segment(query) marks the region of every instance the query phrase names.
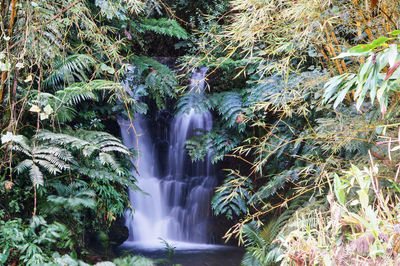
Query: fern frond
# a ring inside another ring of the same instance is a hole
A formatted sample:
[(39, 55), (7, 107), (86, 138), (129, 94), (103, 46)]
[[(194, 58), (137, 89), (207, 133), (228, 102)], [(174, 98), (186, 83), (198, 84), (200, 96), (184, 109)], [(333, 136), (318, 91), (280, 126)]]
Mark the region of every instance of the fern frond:
[(178, 114), (182, 114), (184, 113), (189, 114), (192, 109), (197, 113), (202, 113), (211, 110), (213, 107), (211, 103), (204, 93), (200, 92), (193, 91), (188, 93), (187, 93), (179, 99), (176, 105), (176, 113)]
[(11, 149), (24, 153), (26, 155), (31, 157), (32, 155), (31, 147), (30, 146), (28, 142), (28, 139), (24, 136), (20, 137), (22, 138), (14, 138), (11, 147)]
[(96, 62), (94, 58), (89, 55), (83, 54), (74, 54), (60, 60), (56, 60), (53, 66), (52, 72), (48, 76), (43, 83), (46, 88), (52, 88), (61, 89), (62, 87), (70, 85), (78, 81), (84, 81), (89, 80), (85, 73), (89, 72)]
[(144, 56), (132, 56), (132, 64), (135, 68), (131, 75), (138, 77), (136, 78), (130, 77), (131, 83), (130, 88), (137, 88), (138, 85), (142, 83), (147, 90), (146, 94), (156, 101), (157, 106), (161, 108), (165, 108), (165, 102), (164, 102), (167, 97), (174, 98), (176, 97), (176, 89), (178, 85), (175, 73), (171, 69), (157, 61), (151, 58)]
[[(214, 100), (216, 103), (218, 112), (222, 117), (222, 119), (226, 121), (228, 127), (232, 127), (236, 125), (236, 120), (239, 114), (244, 112), (242, 108), (243, 106), (243, 100), (242, 96), (239, 92), (233, 91), (225, 92), (216, 95)], [(245, 128), (244, 123), (238, 124), (238, 128), (241, 133)]]
[(15, 168), (14, 170), (19, 174), (20, 174), (28, 169), (30, 169), (32, 167), (33, 161), (29, 159), (24, 159), (26, 160), (21, 161)]
[(40, 170), (38, 166), (33, 163), (31, 164), (30, 173), (30, 177), (32, 182), (34, 186), (40, 186), (44, 184), (43, 175), (43, 174)]
[(217, 189), (215, 194), (212, 200), (212, 207), (216, 215), (222, 214), (226, 216), (228, 219), (232, 219), (234, 216), (238, 216), (248, 211), (248, 202), (251, 197), (252, 191), (251, 193), (252, 185), (251, 180), (248, 178), (240, 176), (240, 174), (232, 171), (225, 180), (222, 186)]
[(62, 146), (67, 145), (73, 148), (78, 150), (90, 145), (91, 145), (91, 143), (83, 139), (74, 136), (69, 134), (57, 133), (52, 132), (47, 130), (41, 130), (38, 134), (37, 136), (39, 140), (39, 141), (51, 143)]
[[(36, 163), (45, 169), (52, 174), (55, 175), (59, 173), (60, 173), (62, 168), (58, 167), (60, 166), (60, 162), (56, 167), (56, 164), (55, 164), (51, 161), (39, 159), (35, 159), (35, 163)], [(68, 165), (63, 164), (62, 166), (66, 167), (63, 169), (67, 169), (69, 168)]]
[(203, 130), (197, 130), (195, 134), (185, 142), (185, 148), (193, 161), (197, 161), (202, 160), (211, 152), (211, 162), (215, 163), (223, 159), (225, 155), (232, 151), (236, 147), (239, 145), (244, 135), (238, 133), (233, 130), (227, 130), (215, 128), (211, 131), (207, 132)]
[(113, 92), (118, 91), (122, 89), (122, 85), (116, 82), (105, 80), (93, 80), (89, 82), (85, 82), (75, 83), (66, 88), (62, 90), (57, 91), (55, 95), (64, 102), (70, 105), (75, 105), (83, 101), (88, 100), (93, 100), (97, 101), (98, 99), (97, 94), (96, 96), (96, 91), (100, 91), (104, 90)]
[(56, 190), (58, 195), (51, 195), (46, 199), (57, 207), (52, 210), (55, 211), (67, 210), (76, 211), (86, 208), (90, 209), (94, 209), (97, 204), (94, 198), (96, 195), (95, 191), (89, 189), (83, 181), (81, 182), (74, 182), (66, 186), (60, 183), (50, 183)]
[[(272, 196), (280, 189), (284, 188), (285, 184), (289, 182), (296, 183), (300, 178), (300, 176), (306, 177), (314, 173), (313, 165), (308, 165), (305, 167), (301, 167), (279, 172), (279, 174), (274, 175), (269, 179), (267, 183), (257, 190), (257, 191), (252, 197), (250, 201), (255, 204), (263, 203)], [(304, 178), (300, 179), (304, 180)]]
[(103, 152), (102, 151), (99, 155), (99, 159), (102, 165), (108, 165), (112, 167), (112, 169), (116, 171), (119, 175), (122, 175), (124, 173), (120, 170), (121, 166), (119, 164), (111, 154)]
[(265, 258), (267, 251), (267, 244), (265, 240), (259, 235), (258, 229), (255, 223), (250, 223), (243, 226), (242, 233), (243, 231), (243, 237), (246, 248), (246, 252), (242, 260), (241, 265), (249, 265), (260, 266), (264, 265)]
[(176, 20), (172, 19), (163, 18), (155, 19), (150, 19), (146, 18), (141, 21), (140, 25), (143, 30), (142, 31), (142, 32), (147, 31), (151, 31), (155, 33), (168, 36), (173, 37), (184, 40), (188, 40), (189, 39), (189, 35), (186, 31), (186, 30), (181, 27)]

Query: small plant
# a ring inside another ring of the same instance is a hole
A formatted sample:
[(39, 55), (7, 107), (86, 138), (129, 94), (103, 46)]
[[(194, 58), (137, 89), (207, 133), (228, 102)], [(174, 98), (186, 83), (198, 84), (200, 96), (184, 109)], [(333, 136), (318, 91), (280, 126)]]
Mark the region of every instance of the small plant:
[(170, 264), (171, 261), (175, 253), (175, 247), (170, 244), (164, 239), (160, 237), (159, 239), (160, 241), (164, 246), (165, 254), (166, 254), (166, 258), (165, 259), (161, 259), (157, 261), (159, 263)]
[(375, 165), (361, 170), (353, 164), (350, 169), (341, 175), (333, 174), (333, 182), (332, 193), (328, 195), (329, 209), (322, 211), (315, 210), (306, 217), (313, 217), (317, 222), (311, 223), (304, 216), (300, 218), (301, 209), (295, 214), (295, 218), (285, 226), (296, 228), (285, 234), (281, 234), (277, 240), (284, 252), (276, 261), (281, 261), (282, 265), (302, 265), (306, 264), (339, 265), (345, 264), (380, 265), (396, 265), (399, 261), (397, 254), (398, 248), (399, 224), (398, 215), (400, 205), (395, 191), (379, 189), (377, 179), (378, 169)]

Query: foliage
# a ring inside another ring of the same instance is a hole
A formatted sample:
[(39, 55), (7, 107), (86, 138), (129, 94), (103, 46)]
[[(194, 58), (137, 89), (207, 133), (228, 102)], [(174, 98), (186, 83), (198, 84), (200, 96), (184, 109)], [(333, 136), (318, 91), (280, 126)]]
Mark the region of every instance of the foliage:
[(91, 68), (95, 65), (95, 60), (90, 55), (80, 54), (74, 54), (62, 59), (56, 60), (49, 75), (43, 82), (44, 86), (49, 88), (58, 89), (70, 85), (76, 81), (82, 81), (89, 80), (85, 72), (89, 72)]
[(51, 251), (54, 247), (65, 248), (69, 246), (71, 241), (69, 237), (70, 232), (67, 229), (63, 224), (56, 222), (49, 224), (41, 216), (34, 216), (31, 220), (29, 224), (25, 224), (20, 218), (6, 221), (0, 219), (0, 232), (1, 230), (0, 242), (1, 254), (0, 259), (1, 263), (22, 263), (26, 265), (34, 265), (43, 264), (51, 260)]
[[(217, 110), (217, 120), (227, 123), (216, 123), (211, 131), (194, 136), (186, 145), (192, 158), (196, 160), (206, 155), (213, 137), (228, 132), (243, 130), (235, 145), (228, 150), (221, 150), (225, 158), (235, 158), (237, 165), (231, 167), (236, 176), (231, 176), (217, 189), (214, 199), (221, 200), (213, 206), (215, 213), (225, 215), (230, 210), (229, 218), (234, 218), (236, 224), (224, 235), (228, 239), (235, 236), (241, 241), (245, 241), (247, 251), (243, 265), (264, 265), (284, 260), (286, 264), (330, 263), (309, 256), (326, 256), (322, 249), (307, 252), (315, 246), (330, 247), (328, 243), (339, 243), (335, 252), (348, 247), (345, 241), (331, 238), (328, 242), (319, 242), (318, 233), (330, 234), (336, 230), (320, 228), (317, 221), (326, 214), (326, 198), (333, 175), (353, 164), (364, 165), (375, 158), (382, 161), (384, 174), (374, 177), (381, 188), (391, 188), (386, 180), (398, 175), (392, 147), (398, 124), (397, 112), (398, 102), (397, 88), (398, 34), (397, 26), (399, 18), (397, 14), (392, 16), (390, 10), (399, 6), (399, 1), (354, 1), (350, 2), (336, 1), (231, 1), (231, 11), (220, 17), (209, 17), (207, 32), (201, 32), (198, 37), (199, 50), (195, 57), (185, 59), (186, 67), (194, 64), (211, 66), (210, 75), (229, 75), (232, 79), (246, 76), (246, 86), (234, 87), (214, 87), (193, 105), (198, 109)], [(293, 231), (295, 215), (303, 232), (294, 238), (285, 238)], [(186, 94), (180, 103), (180, 110), (188, 110), (193, 101)], [(277, 216), (276, 222), (266, 227), (272, 236), (266, 237), (263, 227), (272, 216)], [(384, 135), (389, 153), (385, 157), (385, 149), (379, 144), (379, 135)], [(364, 256), (365, 262), (376, 263), (375, 252)], [(237, 68), (235, 75), (226, 70), (227, 64)], [(384, 256), (380, 259), (389, 265), (395, 262)], [(247, 198), (236, 191), (247, 191), (251, 196)], [(231, 216), (234, 212), (228, 208), (239, 209), (238, 216)], [(292, 249), (291, 240), (300, 244)], [(275, 240), (277, 234), (280, 241), (279, 246)], [(247, 181), (253, 186), (248, 190)], [(381, 109), (376, 108), (376, 99)], [(239, 199), (242, 208), (237, 208)]]
[[(126, 40), (111, 23), (118, 21), (127, 21), (129, 16), (138, 16), (145, 6), (142, 1), (130, 0), (126, 1), (96, 1), (92, 3), (85, 1), (18, 1), (5, 1), (0, 10), (3, 20), (0, 60), (1, 70), (0, 103), (2, 143), (0, 153), (3, 159), (0, 170), (1, 196), (1, 227), (6, 238), (12, 230), (15, 239), (1, 240), (2, 262), (40, 265), (73, 262), (83, 265), (78, 259), (83, 259), (87, 242), (86, 234), (90, 231), (107, 231), (110, 225), (121, 216), (129, 205), (127, 188), (137, 189), (131, 172), (134, 168), (130, 160), (134, 154), (125, 147), (119, 139), (106, 132), (83, 130), (97, 128), (104, 130), (112, 119), (112, 107), (125, 95), (120, 80), (124, 75), (127, 60), (123, 50)], [(39, 222), (35, 225), (30, 224), (29, 219)]]
[(151, 259), (140, 256), (133, 256), (131, 257), (127, 256), (129, 257), (119, 258), (115, 259), (113, 262), (114, 264), (112, 265), (121, 266), (138, 265), (149, 266), (153, 266), (154, 264), (154, 263)]
[[(330, 205), (329, 211), (322, 212), (317, 210), (307, 213), (317, 218), (316, 223), (303, 223), (305, 216), (297, 222), (293, 221), (296, 229), (289, 232), (280, 241), (285, 254), (281, 257), (283, 265), (289, 265), (293, 262), (304, 262), (328, 264), (332, 263), (339, 264), (344, 262), (351, 263), (358, 262), (367, 265), (371, 265), (375, 263), (382, 263), (388, 265), (397, 263), (397, 258), (393, 254), (393, 250), (397, 249), (397, 238), (392, 236), (397, 235), (397, 212), (398, 204), (397, 200), (384, 200), (384, 198), (393, 198), (395, 191), (385, 191), (378, 189), (374, 183), (375, 177), (378, 173), (378, 169), (375, 165), (368, 169), (361, 170), (353, 165), (349, 171), (345, 171), (341, 176), (337, 175), (333, 176), (334, 183), (333, 187), (334, 195), (328, 195), (328, 201)], [(372, 204), (373, 198), (376, 203)]]
[[(372, 105), (376, 98), (379, 102), (383, 116), (387, 111), (389, 94), (399, 90), (397, 81), (399, 77), (396, 71), (398, 67), (398, 49), (396, 43), (386, 44), (396, 39), (396, 33), (388, 33), (395, 36), (391, 38), (383, 37), (373, 41), (369, 44), (355, 46), (347, 52), (340, 55), (337, 57), (360, 56), (369, 55), (364, 64), (361, 65), (358, 74), (346, 73), (332, 78), (326, 85), (324, 95), (325, 102), (331, 102), (335, 100), (333, 107), (335, 108), (343, 101), (347, 94), (353, 90), (352, 94), (356, 103), (357, 110), (361, 110), (362, 105), (368, 95)], [(388, 69), (386, 75), (381, 71)]]
[(221, 187), (217, 189), (217, 193), (212, 200), (212, 207), (216, 215), (221, 214), (225, 215), (228, 219), (232, 219), (234, 216), (238, 216), (244, 214), (248, 212), (247, 202), (251, 196), (251, 191), (252, 187), (251, 180), (241, 176), (238, 172), (231, 171)]
[[(84, 264), (82, 254), (65, 255), (73, 249), (83, 250), (87, 231), (104, 231), (129, 208), (127, 188), (137, 189), (131, 159), (135, 151), (128, 150), (114, 134), (116, 115), (128, 117), (131, 122), (137, 113), (147, 114), (150, 108), (174, 108), (178, 114), (211, 111), (215, 117), (211, 131), (197, 131), (185, 146), (193, 160), (211, 159), (229, 169), (223, 183), (217, 188), (212, 204), (215, 214), (225, 216), (236, 224), (226, 233), (226, 238), (236, 236), (248, 249), (242, 264), (257, 265), (280, 262), (289, 264), (340, 263), (344, 261), (372, 263), (397, 263), (387, 243), (395, 244), (396, 235), (397, 185), (389, 180), (397, 181), (398, 175), (396, 136), (398, 131), (398, 49), (399, 1), (323, 1), (291, 0), (253, 1), (249, 0), (215, 1), (98, 0), (94, 1), (17, 1), (4, 1), (0, 9), (2, 18), (0, 64), (1, 75), (0, 94), (1, 138), (0, 198), (1, 228), (5, 232), (0, 237), (0, 262), (33, 264), (58, 263)], [(177, 73), (184, 77), (195, 67), (208, 66), (207, 91), (200, 92), (179, 89), (187, 80), (177, 80)], [(169, 53), (180, 57), (181, 70), (172, 70), (155, 58)], [(126, 258), (115, 264), (139, 263), (142, 258)], [(375, 160), (379, 160), (379, 172), (375, 172), (375, 164), (365, 170), (359, 170)], [(6, 240), (10, 232), (15, 232), (18, 238)], [(337, 200), (325, 195), (334, 192)]]
[(226, 155), (233, 150), (233, 148), (237, 147), (242, 139), (242, 136), (233, 130), (225, 129), (223, 130), (215, 129), (209, 132), (206, 132), (202, 130), (197, 130), (195, 135), (188, 139), (185, 144), (185, 148), (193, 161), (204, 160), (209, 155), (212, 163), (215, 163), (224, 159), (225, 155)]
[(176, 37), (178, 39), (185, 40), (189, 39), (189, 36), (187, 32), (178, 24), (176, 20), (172, 19), (161, 18), (157, 19), (150, 19), (146, 18), (141, 21), (139, 31), (150, 31), (154, 32), (158, 34), (164, 35), (172, 37)]
[[(164, 108), (166, 99), (176, 97), (176, 88), (178, 84), (174, 72), (168, 67), (151, 58), (144, 56), (134, 56), (132, 59), (132, 63), (134, 67), (133, 71), (127, 73), (129, 79), (127, 84), (128, 88), (136, 90), (133, 97), (148, 95), (154, 100), (159, 108)], [(145, 92), (140, 92), (145, 89)]]

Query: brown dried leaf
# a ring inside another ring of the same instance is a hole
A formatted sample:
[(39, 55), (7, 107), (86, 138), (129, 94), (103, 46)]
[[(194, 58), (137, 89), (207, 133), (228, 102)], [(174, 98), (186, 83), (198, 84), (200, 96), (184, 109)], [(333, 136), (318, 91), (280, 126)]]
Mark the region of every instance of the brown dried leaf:
[(385, 81), (390, 78), (400, 65), (400, 60), (398, 60), (392, 67), (388, 69), (386, 76), (384, 79), (384, 81)]

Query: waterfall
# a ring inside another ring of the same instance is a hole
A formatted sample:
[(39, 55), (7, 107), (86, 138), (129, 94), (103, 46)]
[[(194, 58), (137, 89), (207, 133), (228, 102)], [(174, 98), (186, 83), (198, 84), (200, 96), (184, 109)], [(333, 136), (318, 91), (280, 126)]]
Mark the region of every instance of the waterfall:
[[(142, 116), (138, 115), (133, 123), (136, 133), (135, 135), (129, 121), (119, 120), (123, 142), (130, 148), (139, 148), (139, 157), (137, 161), (137, 173), (133, 170), (133, 174), (137, 177), (137, 184), (143, 192), (129, 191), (130, 201), (134, 209), (134, 213), (126, 212), (126, 224), (130, 230), (129, 243), (141, 245), (154, 245), (160, 242), (159, 237), (172, 242), (210, 243), (211, 239), (208, 231), (210, 216), (210, 203), (214, 188), (217, 183), (213, 165), (210, 164), (210, 154), (207, 155), (204, 161), (192, 163), (184, 148), (185, 141), (196, 133), (195, 129), (211, 130), (212, 124), (212, 117), (210, 112), (197, 113), (192, 109), (189, 113), (176, 116), (171, 123), (169, 131), (169, 148), (167, 156), (160, 156), (166, 159), (167, 174), (161, 175), (158, 168), (159, 162), (154, 143), (149, 132), (147, 122)], [(191, 93), (203, 93), (207, 68), (203, 67), (195, 70), (191, 78)]]

